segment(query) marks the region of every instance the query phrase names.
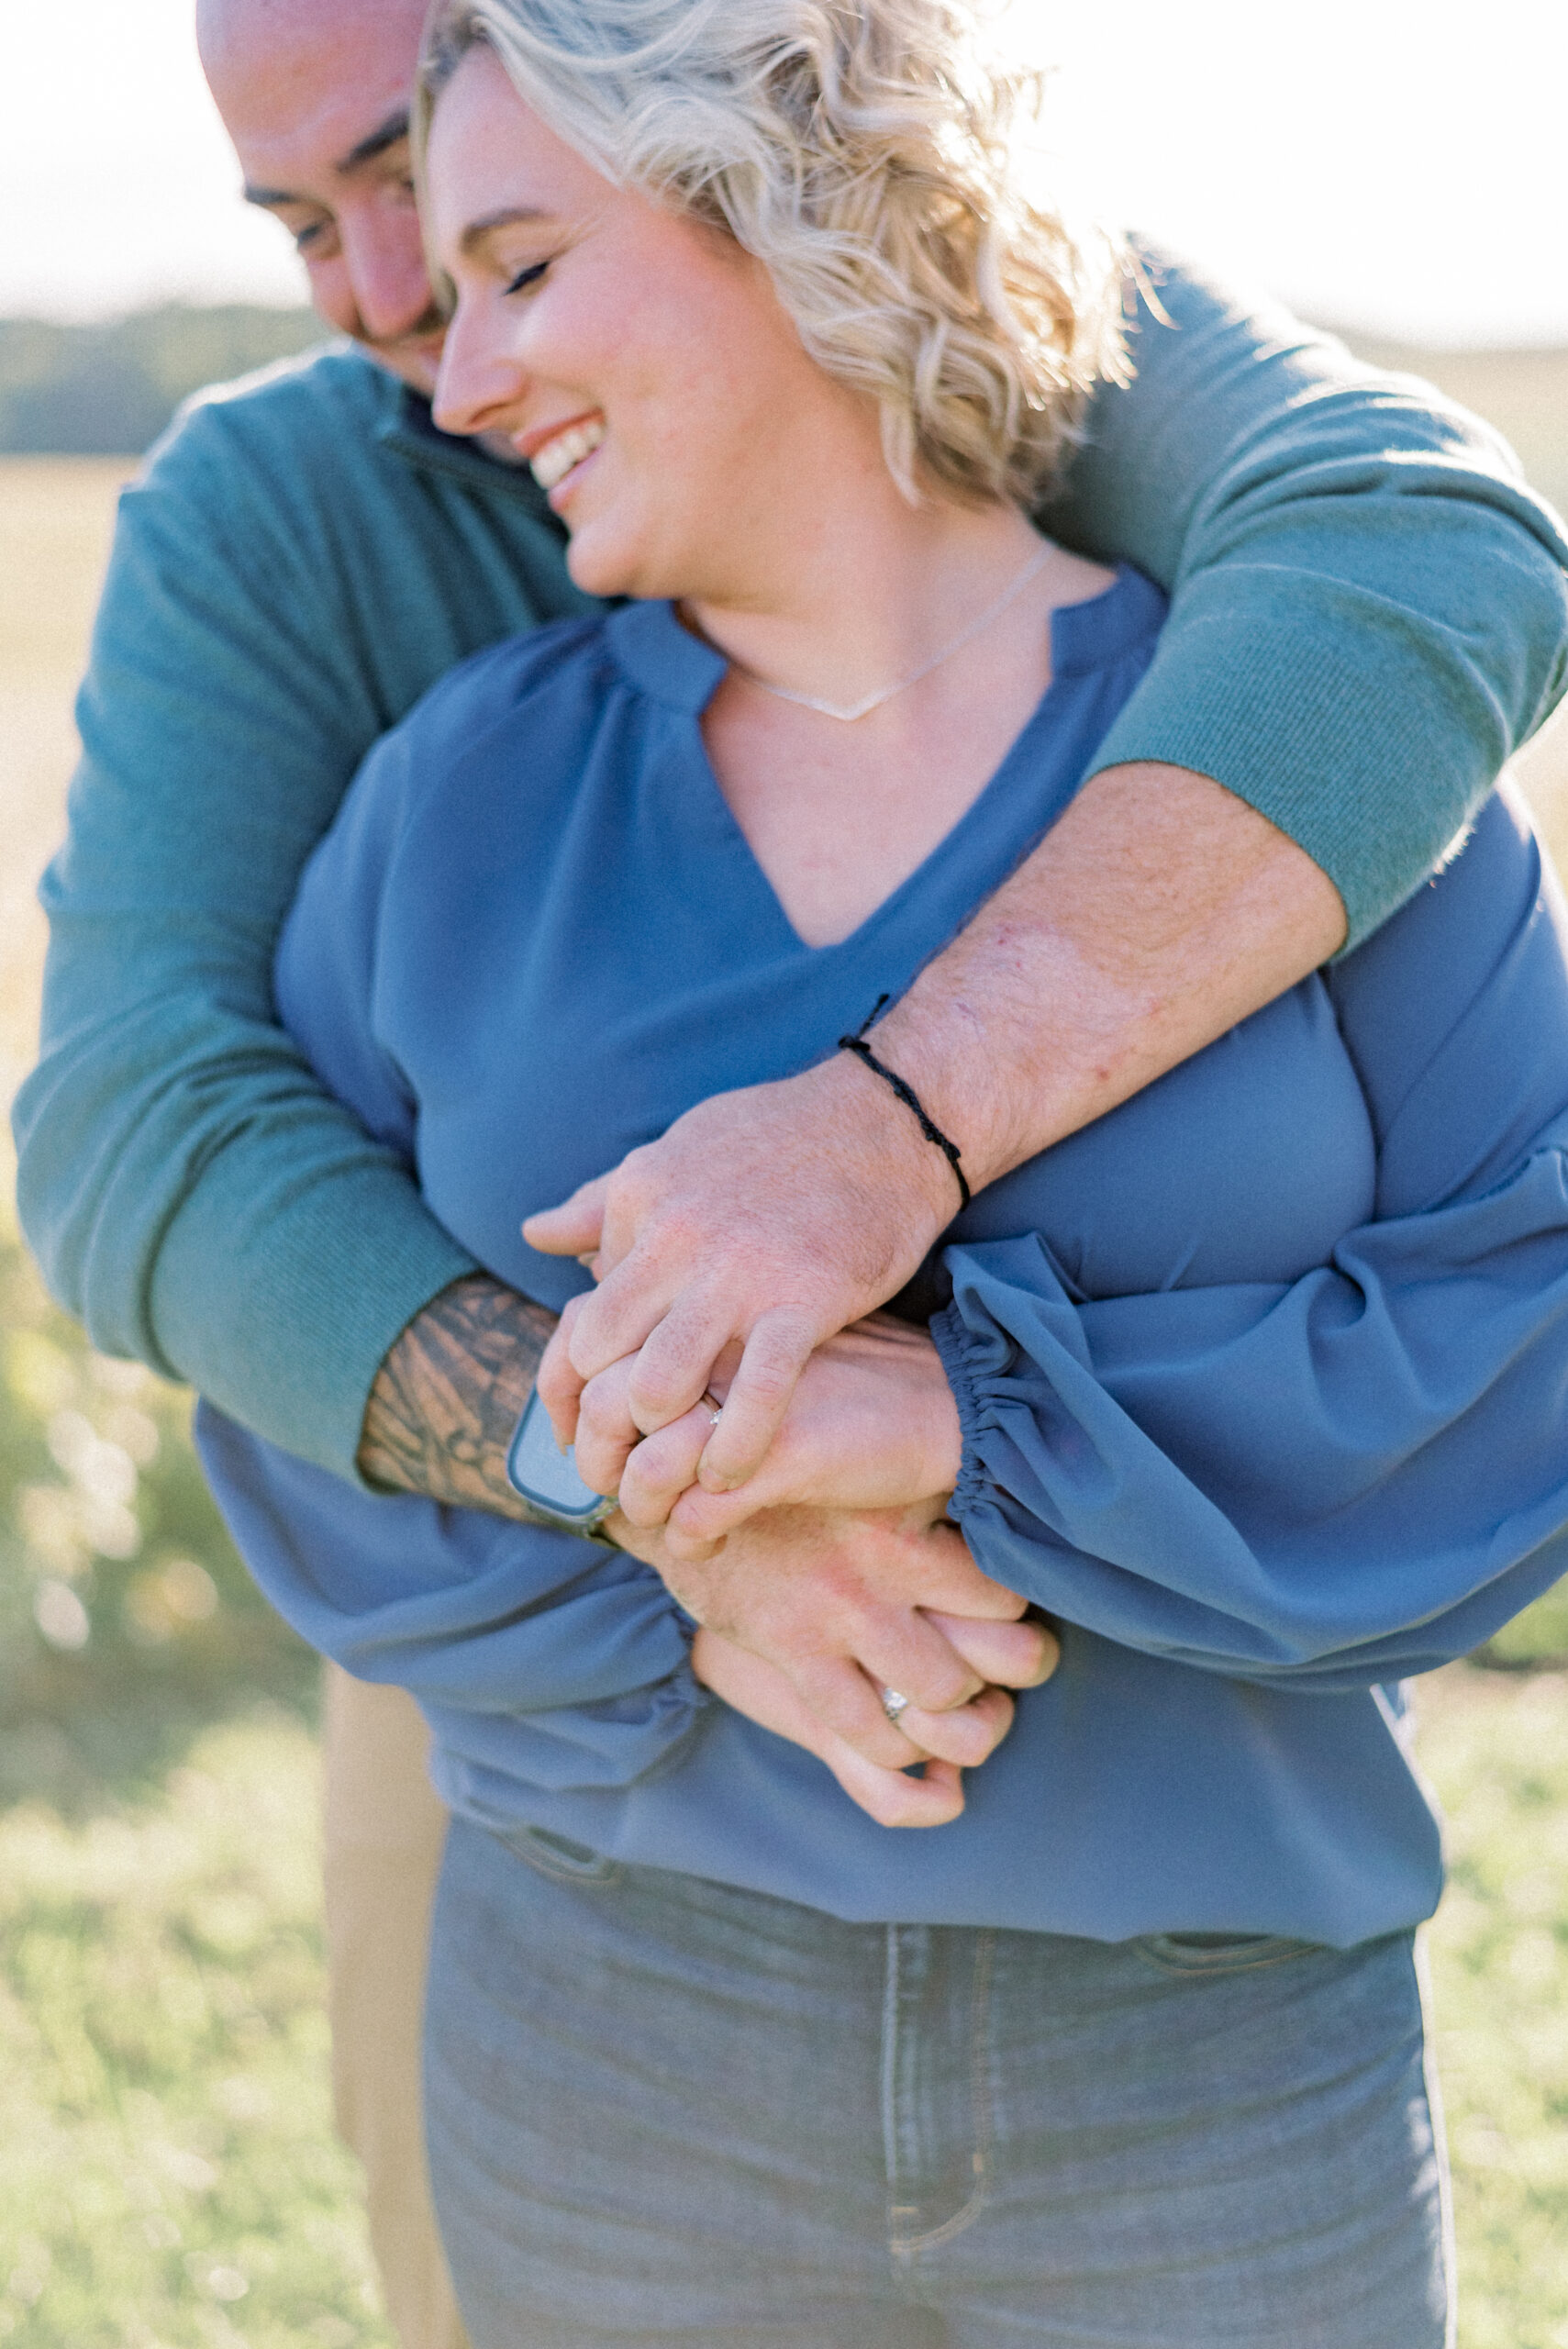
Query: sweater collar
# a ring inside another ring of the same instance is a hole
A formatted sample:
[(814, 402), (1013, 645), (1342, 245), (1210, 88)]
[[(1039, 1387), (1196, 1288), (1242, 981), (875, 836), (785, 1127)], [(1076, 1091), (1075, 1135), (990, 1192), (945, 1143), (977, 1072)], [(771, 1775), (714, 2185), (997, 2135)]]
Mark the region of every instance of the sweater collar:
[(394, 377), (385, 374), (386, 399), (375, 430), (379, 443), (420, 471), (439, 473), (495, 495), (507, 496), (534, 511), (553, 534), (564, 538), (564, 532), (528, 465), (512, 466), (494, 457), (474, 442), (444, 433), (434, 424), (429, 403)]

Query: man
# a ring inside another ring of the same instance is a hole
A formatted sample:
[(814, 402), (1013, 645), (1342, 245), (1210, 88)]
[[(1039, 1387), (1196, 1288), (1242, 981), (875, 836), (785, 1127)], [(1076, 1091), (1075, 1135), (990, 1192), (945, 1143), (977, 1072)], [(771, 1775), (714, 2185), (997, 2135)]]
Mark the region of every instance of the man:
[[(551, 1322), (484, 1275), (426, 1215), (404, 1169), (321, 1095), (271, 1019), (270, 946), (299, 870), (363, 751), (447, 665), (508, 630), (582, 607), (529, 475), (434, 432), (426, 406), (440, 343), (411, 203), (404, 131), (421, 10), (409, 0), (204, 0), (202, 52), (253, 195), (295, 232), (322, 314), (361, 345), (195, 409), (128, 496), (81, 712), (85, 751), (68, 844), (45, 890), (54, 925), (42, 1062), (17, 1106), (24, 1218), (53, 1285), (104, 1344), (190, 1378), (242, 1421), (341, 1473), (516, 1514), (502, 1457)], [(1099, 1114), (1373, 925), (1418, 880), (1562, 686), (1562, 547), (1483, 430), (1358, 373), (1339, 352), (1173, 275), (1137, 330), (1138, 382), (1095, 402), (1086, 447), (1044, 520), (1070, 544), (1132, 558), (1177, 591), (1161, 655), (1068, 817), (879, 1028), (878, 1055), (909, 1083), (977, 1186)], [(952, 1170), (890, 1086), (844, 1053), (790, 1083), (705, 1106), (550, 1227), (561, 1248), (601, 1251), (605, 1285), (578, 1318), (564, 1389), (644, 1343), (633, 1405), (649, 1428), (692, 1401), (728, 1338), (746, 1340), (751, 1368), (709, 1472), (729, 1484), (758, 1458), (809, 1344), (896, 1289), (952, 1213)], [(418, 1790), (417, 1733), (402, 1699), (335, 1685), (328, 1706), (330, 1868), (341, 2106), (371, 2171), (373, 2214), (396, 2322), (410, 2343), (456, 2339), (420, 2198), (411, 2088), (420, 1932), (439, 1822)], [(365, 1954), (402, 1933), (390, 1985)], [(868, 1575), (856, 1604), (899, 1604)]]

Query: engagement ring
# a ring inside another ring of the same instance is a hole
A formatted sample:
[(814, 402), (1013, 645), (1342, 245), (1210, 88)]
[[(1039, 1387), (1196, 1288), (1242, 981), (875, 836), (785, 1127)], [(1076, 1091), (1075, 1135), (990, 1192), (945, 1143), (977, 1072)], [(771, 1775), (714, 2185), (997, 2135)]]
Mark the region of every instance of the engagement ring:
[(891, 1723), (896, 1724), (901, 1716), (907, 1709), (910, 1700), (906, 1696), (890, 1687), (884, 1687), (880, 1693), (882, 1707), (886, 1717)]

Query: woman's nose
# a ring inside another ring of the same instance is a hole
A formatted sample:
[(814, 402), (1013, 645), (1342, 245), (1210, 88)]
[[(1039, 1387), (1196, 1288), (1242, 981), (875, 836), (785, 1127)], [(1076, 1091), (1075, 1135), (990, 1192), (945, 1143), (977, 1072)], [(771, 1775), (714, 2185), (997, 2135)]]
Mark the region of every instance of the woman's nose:
[(492, 307), (462, 296), (448, 327), (432, 406), (433, 419), (441, 431), (461, 435), (502, 429), (527, 386), (523, 371), (506, 351)]

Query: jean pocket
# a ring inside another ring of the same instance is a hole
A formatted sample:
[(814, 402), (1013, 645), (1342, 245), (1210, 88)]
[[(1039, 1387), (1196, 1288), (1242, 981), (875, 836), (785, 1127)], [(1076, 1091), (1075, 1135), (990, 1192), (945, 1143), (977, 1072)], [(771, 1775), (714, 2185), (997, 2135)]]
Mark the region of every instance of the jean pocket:
[(1178, 1976), (1211, 1978), (1274, 1965), (1312, 1953), (1321, 1946), (1310, 1941), (1280, 1935), (1209, 1932), (1158, 1933), (1137, 1937), (1130, 1945), (1140, 1956), (1163, 1973)]
[(515, 1855), (539, 1873), (557, 1881), (582, 1884), (608, 1884), (619, 1878), (620, 1865), (573, 1841), (536, 1827), (526, 1825), (498, 1832), (498, 1838)]

